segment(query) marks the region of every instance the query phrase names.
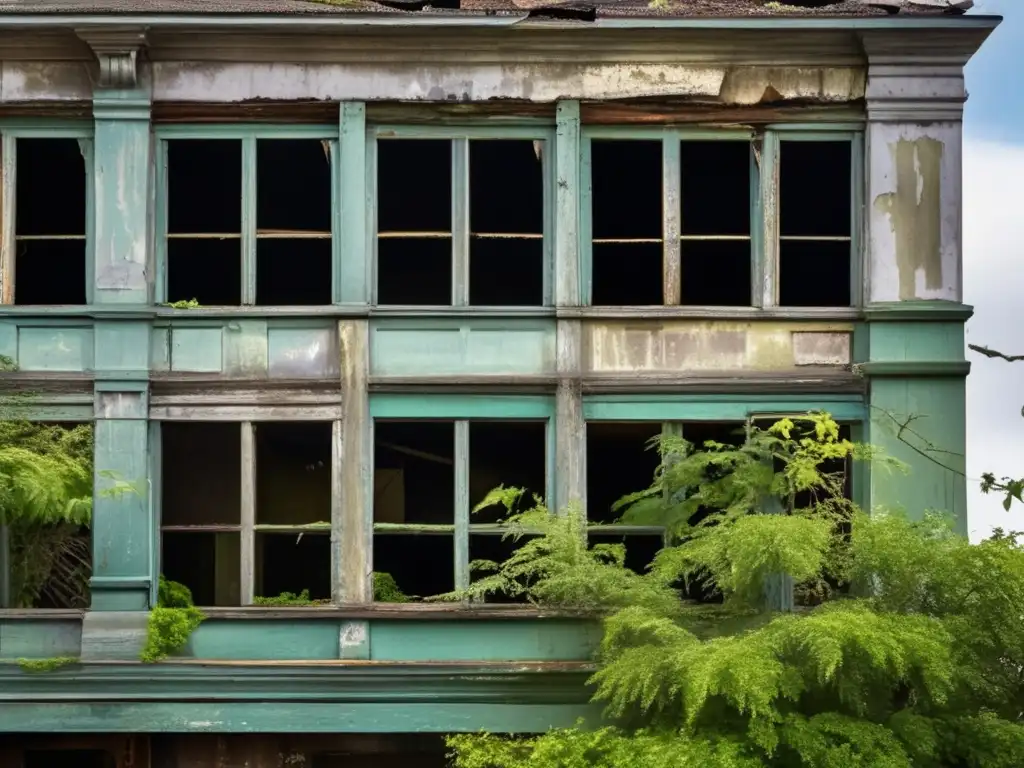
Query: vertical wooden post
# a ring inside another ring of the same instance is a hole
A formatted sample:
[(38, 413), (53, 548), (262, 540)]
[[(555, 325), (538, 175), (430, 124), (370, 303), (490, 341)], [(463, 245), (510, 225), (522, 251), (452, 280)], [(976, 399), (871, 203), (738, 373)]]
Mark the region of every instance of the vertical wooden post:
[(0, 608), (11, 608), (10, 580), (10, 553), (9, 530), (8, 526), (4, 525), (0, 525)]
[(340, 133), (337, 190), (340, 211), (338, 225), (341, 231), (334, 234), (339, 244), (335, 272), (338, 276), (337, 294), (343, 304), (364, 304), (370, 302), (372, 293), (372, 243), (367, 236), (369, 219), (374, 218), (373, 185), (369, 184), (373, 170), (367, 163), (367, 136), (364, 104), (360, 102), (343, 102), (340, 111)]
[(470, 500), (469, 493), (470, 451), (469, 422), (465, 420), (455, 421), (454, 456), (455, 460), (454, 475), (455, 490), (454, 533), (455, 589), (466, 589), (470, 583), (469, 561), (469, 549)]
[(663, 303), (667, 306), (679, 305), (681, 301), (681, 287), (683, 278), (681, 268), (681, 180), (681, 162), (680, 139), (677, 131), (669, 130), (664, 135), (662, 144), (663, 150)]
[(241, 455), (240, 567), (241, 605), (250, 605), (254, 602), (255, 592), (256, 552), (255, 537), (256, 505), (256, 470), (255, 425), (251, 422), (244, 422), (240, 425)]
[(470, 235), (469, 212), (469, 141), (465, 138), (458, 138), (451, 141), (452, 161), (452, 207), (451, 211), (452, 241), (452, 295), (451, 299), (454, 306), (468, 306), (470, 290)]
[(342, 575), (338, 590), (345, 603), (364, 603), (372, 601), (372, 552), (373, 532), (372, 509), (373, 461), (371, 437), (373, 426), (370, 416), (367, 385), (369, 362), (369, 325), (366, 319), (340, 321), (339, 328), (342, 380), (342, 442), (340, 522)]

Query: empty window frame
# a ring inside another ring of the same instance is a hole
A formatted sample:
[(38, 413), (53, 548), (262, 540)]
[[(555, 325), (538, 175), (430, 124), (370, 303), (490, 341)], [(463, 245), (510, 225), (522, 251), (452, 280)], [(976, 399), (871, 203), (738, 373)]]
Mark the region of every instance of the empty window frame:
[(337, 129), (292, 127), (285, 129), (206, 131), (194, 128), (161, 131), (158, 189), (162, 190), (159, 218), (157, 301), (172, 304), (195, 300), (200, 306), (312, 306), (332, 304), (336, 294), (334, 278), (336, 214), (335, 196), (338, 148)]
[(334, 474), (339, 454), (340, 424), (320, 421), (239, 423), (190, 421), (161, 423), (161, 571), (165, 577), (189, 586), (197, 605), (224, 606), (259, 604), (286, 594), (302, 595), (309, 604), (331, 601), (335, 555), (329, 542), (336, 503)]
[(53, 131), (3, 131), (2, 143), (4, 198), (11, 210), (5, 211), (2, 256), (3, 278), (3, 303), (21, 305), (85, 305), (92, 301), (92, 128)]
[[(861, 136), (848, 130), (809, 132), (782, 130), (756, 135), (740, 131), (629, 131), (597, 128), (586, 130), (583, 143), (583, 180), (582, 231), (584, 303), (595, 306), (850, 306), (857, 258), (857, 210), (853, 203), (860, 193)], [(815, 199), (803, 213), (800, 200), (809, 196)], [(788, 201), (792, 212), (778, 217)]]
[(551, 304), (550, 270), (551, 258), (551, 133), (515, 128), (497, 130), (479, 129), (455, 133), (447, 130), (378, 128), (372, 133), (369, 162), (375, 186), (374, 199), (375, 304), (384, 305), (429, 306), (541, 306)]
[[(484, 417), (431, 419), (389, 416), (374, 419), (373, 567), (375, 574), (391, 576), (401, 593), (412, 599), (440, 594), (467, 587), (475, 577), (469, 570), (471, 560), (494, 558), (495, 547), (501, 549), (505, 508), (496, 506), (470, 512), (496, 486), (527, 488), (520, 505), (533, 503), (533, 497), (549, 498), (551, 488), (554, 432), (547, 401), (527, 405), (528, 412), (513, 418), (488, 418)], [(388, 602), (388, 596), (378, 593), (374, 600)]]

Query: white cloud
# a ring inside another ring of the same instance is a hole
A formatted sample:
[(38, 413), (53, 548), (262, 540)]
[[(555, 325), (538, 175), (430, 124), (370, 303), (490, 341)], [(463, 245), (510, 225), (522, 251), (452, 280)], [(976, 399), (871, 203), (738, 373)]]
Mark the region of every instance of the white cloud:
[[(1021, 203), (1020, 187), (1024, 179), (1024, 146), (968, 140), (964, 148), (964, 301), (975, 306), (975, 314), (967, 326), (968, 341), (1012, 354), (1024, 354), (1024, 207)], [(972, 541), (985, 537), (993, 527), (1024, 530), (1024, 505), (1015, 505), (1010, 513), (1003, 510), (1000, 497), (979, 493), (978, 478), (986, 470), (1000, 476), (1024, 476), (1024, 362), (1009, 363), (968, 353), (973, 367), (967, 383), (968, 452), (968, 517)]]

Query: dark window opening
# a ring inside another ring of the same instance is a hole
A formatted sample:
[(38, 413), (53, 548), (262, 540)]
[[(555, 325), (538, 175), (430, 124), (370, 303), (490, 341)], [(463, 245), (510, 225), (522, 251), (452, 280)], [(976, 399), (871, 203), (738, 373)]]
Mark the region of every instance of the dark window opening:
[(330, 737), (337, 745), (327, 746), (323, 738), (318, 736), (318, 754), (307, 755), (307, 762), (311, 762), (311, 768), (446, 768), (449, 764), (445, 742), (441, 736), (409, 733), (399, 734), (388, 734), (381, 738), (368, 737), (361, 735)]
[(587, 518), (591, 524), (607, 524), (617, 522), (624, 510), (613, 511), (612, 506), (623, 497), (650, 487), (660, 460), (658, 448), (649, 441), (661, 433), (661, 423), (615, 422), (594, 422), (586, 425)]
[(780, 149), (779, 238), (779, 305), (784, 306), (850, 306), (851, 300), (852, 218), (851, 212), (852, 178), (851, 142), (847, 141), (825, 141), (821, 142), (783, 141)]
[[(469, 430), (470, 473), (469, 484), (469, 497), (471, 509), (483, 499), (487, 493), (499, 485), (527, 489), (513, 511), (524, 511), (535, 505), (534, 496), (544, 498), (546, 491), (546, 422), (518, 422), (480, 421), (470, 423)], [(498, 522), (509, 514), (504, 507), (493, 506), (481, 510), (470, 518), (471, 524), (485, 524)]]
[(593, 253), (591, 303), (596, 306), (659, 305), (663, 303), (662, 271), (663, 233), (662, 145), (660, 141), (634, 141), (592, 140), (591, 147), (592, 244)]
[(447, 305), (452, 304), (452, 197), (451, 140), (411, 140), (397, 139), (377, 141), (377, 258), (376, 275), (378, 304)]
[(203, 306), (236, 306), (241, 303), (242, 145), (240, 140), (173, 140), (167, 142), (168, 201), (167, 280), (167, 302), (196, 300)]
[(469, 142), (469, 188), (470, 266), (469, 304), (474, 305), (511, 306), (540, 306), (543, 302), (544, 170), (543, 142), (527, 140), (480, 140)]
[(257, 265), (256, 305), (330, 305), (332, 298), (331, 229), (331, 160), (328, 142), (317, 140), (288, 140), (272, 139), (257, 141), (257, 209), (256, 213), (257, 241), (256, 261)]
[(331, 546), (329, 531), (308, 532), (256, 532), (256, 574), (255, 595), (273, 597), (287, 593), (299, 595), (308, 590), (309, 600), (325, 601), (331, 598)]
[(454, 485), (454, 422), (407, 421), (403, 422), (377, 421), (375, 425), (374, 468), (374, 522), (384, 524), (450, 525), (454, 523), (455, 490)]
[(304, 525), (316, 523), (331, 523), (332, 424), (328, 422), (298, 422), (294, 423), (268, 422), (255, 425), (256, 475), (256, 525)]
[(625, 567), (641, 575), (647, 572), (656, 555), (664, 546), (664, 540), (662, 536), (654, 535), (632, 535), (614, 534), (601, 532), (588, 534), (588, 542), (591, 547), (598, 545), (623, 545), (625, 549)]
[(87, 285), (92, 276), (86, 274), (86, 168), (79, 141), (75, 139), (18, 139), (16, 143), (15, 258), (15, 278), (14, 301), (16, 305), (81, 305), (87, 303)]
[(681, 146), (681, 305), (749, 306), (751, 302), (750, 144), (738, 141), (682, 141)]
[(454, 536), (450, 534), (379, 533), (374, 534), (373, 547), (374, 572), (390, 574), (401, 591), (410, 598), (419, 598), (451, 592), (454, 588)]
[[(530, 540), (530, 536), (525, 536), (517, 540), (494, 534), (476, 534), (469, 537), (469, 559), (471, 563), (480, 560), (484, 560), (501, 564), (508, 560), (516, 551), (520, 547)], [(524, 604), (529, 602), (527, 594), (511, 595), (500, 593), (493, 593), (485, 596), (484, 603), (507, 604)], [(471, 583), (494, 573), (490, 571), (471, 571), (470, 576)], [(524, 579), (519, 579), (520, 586), (530, 587)]]
[(191, 588), (196, 605), (223, 606), (239, 605), (241, 598), (240, 570), (241, 434), (238, 423), (164, 422), (161, 426), (161, 510), (162, 538), (161, 571), (166, 578)]
[(117, 762), (112, 754), (103, 750), (58, 749), (54, 750), (28, 750), (23, 753), (23, 768), (116, 768)]

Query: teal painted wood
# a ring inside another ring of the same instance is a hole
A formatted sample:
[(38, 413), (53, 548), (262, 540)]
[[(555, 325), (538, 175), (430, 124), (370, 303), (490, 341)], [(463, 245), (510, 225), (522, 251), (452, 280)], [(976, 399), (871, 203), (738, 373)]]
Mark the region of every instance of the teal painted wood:
[(207, 619), (193, 634), (180, 656), (184, 658), (235, 660), (323, 660), (339, 658), (339, 622), (311, 621), (293, 621), (283, 622)]
[(817, 398), (803, 396), (713, 395), (615, 395), (611, 396), (585, 396), (583, 404), (584, 418), (589, 421), (745, 421), (752, 413), (800, 413), (812, 410), (826, 410), (840, 421), (863, 421), (867, 416), (862, 396), (856, 395), (827, 395)]
[(13, 138), (50, 138), (81, 139), (92, 138), (94, 131), (94, 126), (92, 120), (69, 120), (61, 118), (2, 118), (0, 122), (0, 132)]
[(789, 133), (807, 132), (818, 134), (827, 134), (833, 132), (852, 134), (864, 131), (865, 121), (848, 121), (831, 123), (826, 122), (814, 123), (773, 123), (766, 126), (766, 130), (777, 131), (785, 131)]
[(19, 326), (18, 331), (18, 353), (16, 357), (20, 371), (80, 372), (93, 370), (93, 332), (92, 328), (58, 327), (49, 326), (37, 327)]
[(333, 140), (327, 144), (330, 161), (331, 182), (331, 304), (338, 304), (342, 302), (341, 284), (342, 262), (342, 195), (341, 190), (342, 172), (341, 141)]
[(268, 325), (266, 320), (248, 319), (239, 319), (226, 324), (224, 332), (224, 363), (223, 372), (228, 375), (241, 376), (265, 376), (268, 368)]
[(80, 654), (82, 629), (80, 620), (62, 620), (0, 619), (0, 659), (43, 659), (59, 657), (76, 657)]
[(555, 402), (553, 396), (409, 394), (371, 393), (369, 399), (370, 417), (380, 419), (411, 419), (424, 418), (447, 419), (550, 419), (554, 417)]
[(465, 138), (456, 138), (451, 143), (451, 225), (452, 229), (451, 250), (451, 301), (454, 306), (463, 307), (469, 304), (470, 271), (469, 178), (469, 140)]
[(150, 523), (150, 581), (149, 608), (157, 607), (159, 595), (159, 578), (162, 571), (161, 556), (162, 494), (162, 426), (160, 421), (149, 421), (148, 426), (148, 434), (149, 460), (148, 511)]
[(412, 623), (407, 621), (373, 621), (370, 625), (371, 658), (375, 660), (402, 661), (590, 661), (602, 636), (601, 624), (596, 621), (552, 620), (540, 622), (534, 620), (512, 621), (441, 621)]
[(167, 302), (167, 272), (168, 268), (167, 253), (168, 215), (168, 183), (168, 146), (166, 140), (157, 140), (155, 151), (155, 165), (154, 236), (153, 244), (154, 250), (154, 303), (160, 304)]
[(86, 280), (86, 303), (91, 305), (95, 303), (95, 292), (96, 236), (95, 227), (96, 223), (95, 168), (95, 147), (92, 138), (84, 138), (79, 140), (80, 149), (84, 159), (86, 183), (86, 223), (85, 227), (86, 243), (85, 266)]
[(763, 292), (763, 266), (765, 258), (764, 205), (761, 193), (762, 185), (762, 164), (763, 146), (752, 142), (750, 154), (750, 190), (749, 194), (750, 218), (751, 306), (760, 306)]
[(377, 305), (378, 299), (377, 277), (378, 247), (377, 227), (378, 223), (377, 200), (377, 143), (373, 129), (369, 127), (365, 134), (365, 177), (363, 190), (365, 219), (363, 223), (363, 247), (365, 251), (366, 287), (365, 291), (371, 305)]
[(370, 351), (371, 375), (380, 376), (514, 374), (537, 374), (553, 372), (555, 364), (555, 321), (538, 318), (517, 318), (514, 323), (504, 320), (484, 318), (475, 319), (438, 318), (434, 319), (374, 319), (371, 324)]
[(18, 362), (18, 326), (16, 322), (8, 320), (0, 320), (0, 355), (5, 357), (16, 363)]
[(340, 355), (338, 349), (336, 327), (320, 328), (308, 328), (268, 327), (268, 375), (272, 378), (335, 378), (340, 375)]
[[(7, 525), (0, 525), (0, 608), (8, 608), (11, 604), (11, 584), (10, 575), (11, 559), (10, 530)], [(0, 624), (0, 641), (2, 641), (2, 624)], [(0, 649), (0, 655), (2, 655), (2, 649)]]
[(592, 191), (592, 147), (590, 138), (585, 136), (580, 139), (580, 166), (579, 175), (577, 256), (579, 277), (578, 300), (580, 306), (589, 306), (592, 301), (593, 261), (592, 234), (593, 230), (592, 211), (593, 198)]
[(964, 322), (956, 321), (911, 321), (907, 322), (872, 322), (865, 324), (869, 342), (870, 361), (924, 361), (931, 362), (960, 361), (964, 360), (965, 342)]
[[(150, 560), (153, 532), (148, 499), (149, 448), (149, 431), (146, 419), (98, 419), (95, 428), (95, 485), (92, 533), (93, 569), (91, 582), (92, 592), (92, 610), (145, 610), (148, 606), (150, 587), (151, 564)], [(139, 492), (129, 492), (112, 495), (107, 491), (112, 486), (112, 480), (104, 475), (108, 472), (116, 473), (117, 478), (138, 487)]]
[(368, 143), (365, 116), (365, 105), (360, 102), (343, 102), (340, 111), (340, 134), (339, 147), (340, 155), (338, 188), (340, 221), (334, 237), (338, 240), (339, 260), (336, 265), (340, 303), (365, 304), (370, 300), (372, 274), (370, 260), (372, 253), (367, 247), (367, 190), (373, 188), (368, 185), (367, 147)]
[(806, 127), (795, 130), (784, 123), (771, 130), (783, 141), (804, 142), (821, 142), (826, 141), (851, 142), (862, 133), (858, 130), (838, 129), (826, 129), (822, 126), (818, 126), (816, 130), (812, 130)]
[(554, 291), (555, 303), (559, 306), (577, 306), (584, 302), (581, 286), (580, 239), (580, 218), (587, 215), (580, 207), (580, 161), (581, 131), (580, 106), (578, 101), (559, 101), (556, 107), (555, 162), (555, 194)]
[(661, 140), (667, 131), (672, 133), (682, 141), (734, 140), (749, 141), (753, 135), (753, 130), (744, 127), (730, 128), (718, 128), (682, 127), (666, 129), (660, 126), (585, 126), (584, 131), (585, 138), (594, 139), (629, 140)]
[(248, 138), (261, 139), (318, 139), (329, 140), (338, 138), (338, 127), (330, 124), (290, 125), (282, 124), (250, 123), (241, 122), (235, 123), (192, 125), (179, 124), (155, 126), (154, 133), (159, 139), (234, 139), (239, 140)]
[(371, 135), (375, 138), (432, 139), (515, 139), (549, 140), (553, 137), (550, 128), (542, 125), (437, 125), (410, 125), (380, 124), (370, 127)]
[(96, 248), (94, 298), (96, 303), (123, 303), (144, 304), (150, 299), (146, 276), (148, 233), (148, 194), (150, 154), (150, 105), (148, 99), (135, 92), (98, 92), (93, 103), (95, 122), (94, 144), (95, 238), (100, 246)]
[(601, 707), (588, 704), (556, 704), (448, 703), (438, 696), (436, 700), (419, 703), (350, 704), (308, 703), (283, 705), (275, 701), (235, 703), (184, 702), (158, 703), (105, 702), (100, 706), (90, 703), (0, 703), (0, 733), (54, 733), (54, 723), (59, 723), (61, 732), (148, 733), (172, 732), (263, 733), (328, 733), (495, 732), (545, 732), (551, 728), (570, 728), (580, 720), (598, 722)]
[(242, 262), (241, 275), (241, 305), (252, 305), (256, 303), (257, 277), (257, 166), (257, 139), (251, 135), (242, 139), (241, 199), (241, 258)]
[(171, 330), (165, 327), (163, 328), (154, 328), (151, 330), (150, 353), (150, 370), (153, 372), (166, 372), (170, 370), (170, 340)]
[(866, 252), (863, 239), (866, 192), (865, 177), (865, 143), (863, 133), (856, 133), (852, 140), (851, 163), (851, 181), (852, 185), (851, 204), (851, 255), (850, 259), (851, 305), (857, 307), (864, 306), (864, 275), (866, 271)]
[(112, 321), (98, 320), (95, 324), (94, 336), (95, 340), (94, 365), (95, 369), (106, 373), (147, 375), (149, 367), (149, 346), (151, 338), (151, 330), (148, 322), (135, 320)]
[(224, 331), (220, 328), (190, 328), (183, 327), (170, 329), (169, 370), (177, 372), (213, 372), (218, 373), (223, 370), (224, 348)]
[(758, 179), (759, 217), (751, 221), (752, 234), (757, 233), (754, 267), (752, 302), (755, 307), (769, 308), (777, 306), (777, 281), (779, 248), (778, 239), (778, 193), (780, 146), (777, 132), (765, 132), (761, 141)]
[[(454, 533), (454, 581), (456, 589), (467, 589), (471, 582), (469, 543), (470, 506), (469, 488), (470, 474), (470, 445), (469, 422), (461, 419), (455, 423), (454, 450), (454, 479), (455, 485), (453, 519), (455, 528)], [(373, 629), (371, 624), (371, 642), (373, 635)]]

